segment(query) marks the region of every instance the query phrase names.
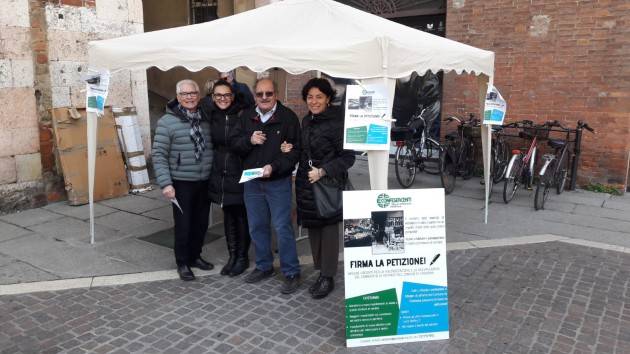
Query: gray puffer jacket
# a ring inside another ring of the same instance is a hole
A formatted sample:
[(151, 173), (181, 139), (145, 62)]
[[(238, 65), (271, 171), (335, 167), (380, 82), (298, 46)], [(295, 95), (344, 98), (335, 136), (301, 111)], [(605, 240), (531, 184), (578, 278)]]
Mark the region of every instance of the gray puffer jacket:
[(194, 154), (194, 144), (190, 135), (191, 126), (187, 119), (178, 113), (176, 107), (178, 103), (175, 99), (167, 103), (166, 114), (159, 119), (157, 123), (152, 151), (153, 165), (158, 185), (162, 188), (171, 185), (173, 180), (188, 181), (201, 181), (209, 179), (213, 156), (213, 148), (210, 136), (210, 123), (202, 110), (201, 126), (206, 146), (201, 158), (198, 162)]

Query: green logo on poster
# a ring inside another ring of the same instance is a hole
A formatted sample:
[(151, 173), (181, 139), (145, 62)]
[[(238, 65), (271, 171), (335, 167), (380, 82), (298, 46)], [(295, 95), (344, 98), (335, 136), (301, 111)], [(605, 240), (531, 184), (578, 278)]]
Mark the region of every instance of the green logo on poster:
[(390, 203), (390, 199), (389, 195), (383, 193), (377, 196), (377, 204), (379, 207), (384, 208), (388, 207)]
[(412, 197), (390, 197), (387, 193), (383, 193), (378, 195), (377, 200), (377, 205), (382, 208), (386, 208), (390, 206), (395, 207), (406, 205), (411, 205)]

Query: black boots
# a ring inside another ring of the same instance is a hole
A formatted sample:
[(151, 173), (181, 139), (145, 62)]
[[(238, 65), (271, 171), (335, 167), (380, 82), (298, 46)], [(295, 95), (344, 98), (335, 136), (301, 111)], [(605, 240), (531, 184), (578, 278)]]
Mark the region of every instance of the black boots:
[(249, 251), (250, 243), (251, 242), (249, 232), (244, 232), (244, 231), (239, 234), (237, 253), (236, 251), (236, 261), (229, 274), (230, 277), (241, 275), (249, 266), (249, 260), (248, 255)]
[(237, 276), (243, 273), (249, 266), (249, 262), (248, 255), (250, 243), (250, 239), (246, 214), (245, 206), (234, 206), (232, 207), (224, 207), (224, 226), (225, 234), (229, 255), (228, 261), (221, 271), (221, 275)]
[(311, 294), (312, 298), (316, 299), (320, 299), (324, 298), (330, 294), (334, 289), (334, 277), (325, 277), (320, 274), (320, 275), (316, 282), (308, 289)]
[(237, 246), (237, 237), (234, 222), (230, 219), (226, 213), (224, 220), (224, 229), (227, 246), (229, 257), (228, 261), (223, 267), (220, 272), (221, 275), (229, 275), (236, 261), (237, 255), (236, 256)]

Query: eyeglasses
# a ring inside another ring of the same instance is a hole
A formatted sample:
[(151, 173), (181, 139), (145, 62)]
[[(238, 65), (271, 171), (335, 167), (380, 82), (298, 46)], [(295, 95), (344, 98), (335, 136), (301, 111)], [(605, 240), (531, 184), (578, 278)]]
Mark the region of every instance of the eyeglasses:
[(261, 98), (268, 97), (272, 97), (274, 96), (274, 92), (270, 91), (267, 91), (263, 92), (257, 92), (255, 93), (256, 97)]
[(226, 99), (230, 99), (234, 96), (233, 95), (232, 93), (221, 94), (215, 93), (214, 95), (213, 93), (213, 98), (217, 100)]
[(193, 92), (180, 92), (178, 95), (182, 97), (194, 97), (198, 96), (199, 92), (195, 91)]

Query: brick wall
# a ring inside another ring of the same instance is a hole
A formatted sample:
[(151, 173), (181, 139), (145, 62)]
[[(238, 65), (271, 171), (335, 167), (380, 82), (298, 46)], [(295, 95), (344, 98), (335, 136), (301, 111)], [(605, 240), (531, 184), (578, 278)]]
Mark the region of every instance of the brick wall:
[(302, 98), (302, 89), (306, 82), (315, 76), (315, 72), (308, 72), (303, 74), (297, 75), (293, 75), (287, 74), (286, 91), (286, 98), (285, 103), (296, 113), (300, 120), (308, 113), (308, 110), (305, 103)]
[[(598, 1), (562, 1), (448, 0), (447, 19), (447, 37), (451, 39), (495, 52), (495, 83), (508, 103), (507, 121), (530, 119), (540, 122), (554, 118), (574, 127), (577, 120), (585, 120), (597, 130), (597, 135), (584, 134), (583, 151), (578, 178), (578, 185), (598, 182), (623, 188), (627, 185), (628, 159), (630, 148), (630, 57), (630, 2), (622, 0)], [(445, 74), (443, 113), (478, 112), (476, 81), (468, 75)]]

